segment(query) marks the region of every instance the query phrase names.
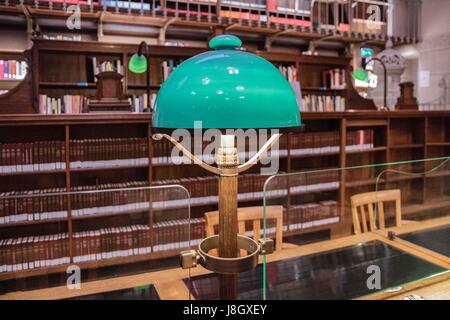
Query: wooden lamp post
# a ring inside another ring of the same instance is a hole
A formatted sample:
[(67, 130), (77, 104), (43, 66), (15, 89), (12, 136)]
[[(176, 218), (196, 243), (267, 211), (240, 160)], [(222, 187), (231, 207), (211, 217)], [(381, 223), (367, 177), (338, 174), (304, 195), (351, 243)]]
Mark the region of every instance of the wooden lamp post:
[(149, 59), (150, 53), (148, 44), (144, 41), (142, 41), (139, 46), (137, 53), (133, 54), (128, 63), (128, 68), (131, 72), (136, 73), (142, 73), (146, 72), (146, 90), (147, 96), (146, 98), (147, 106), (150, 110), (152, 109), (151, 102), (150, 72), (149, 63)]
[[(281, 137), (280, 133), (274, 134), (253, 157), (239, 166), (234, 134), (223, 134), (219, 137), (221, 142), (216, 157), (217, 167), (204, 163), (169, 134), (174, 129), (182, 128), (195, 131), (196, 125), (200, 120), (202, 129), (271, 129), (296, 130), (301, 126), (300, 114), (295, 95), (287, 81), (271, 63), (255, 55), (238, 50), (242, 43), (240, 39), (231, 35), (219, 35), (208, 43), (213, 50), (193, 57), (178, 66), (161, 87), (156, 100), (152, 121), (155, 139), (166, 138), (195, 163), (212, 173), (219, 175), (219, 234), (205, 239), (200, 243), (198, 250), (181, 252), (181, 263), (184, 268), (193, 267), (198, 263), (210, 270), (220, 274), (220, 299), (237, 299), (237, 273), (257, 267), (259, 254), (270, 253), (273, 242), (265, 240), (255, 241), (238, 233), (237, 208), (237, 181), (238, 174), (248, 169), (257, 163), (261, 157)], [(218, 248), (219, 256), (210, 255), (208, 251)], [(248, 252), (247, 256), (239, 257), (240, 248)]]

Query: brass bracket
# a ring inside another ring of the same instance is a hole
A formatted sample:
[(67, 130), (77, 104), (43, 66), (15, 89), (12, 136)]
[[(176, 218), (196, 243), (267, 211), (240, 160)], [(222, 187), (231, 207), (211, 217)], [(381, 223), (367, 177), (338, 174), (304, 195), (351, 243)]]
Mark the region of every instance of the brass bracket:
[(220, 175), (220, 169), (217, 168), (207, 164), (206, 163), (202, 161), (188, 150), (180, 143), (175, 139), (170, 136), (171, 135), (160, 133), (155, 133), (157, 134), (153, 134), (152, 138), (155, 140), (162, 140), (160, 139), (165, 138), (169, 141), (176, 147), (187, 157), (196, 164), (197, 164), (204, 169), (210, 172), (215, 174)]
[(18, 6), (22, 9), (26, 19), (27, 39), (28, 45), (30, 47), (32, 46), (31, 35), (32, 37), (33, 27), (33, 20), (28, 9), (25, 5), (22, 4)]
[(265, 40), (265, 49), (266, 51), (270, 51), (271, 50), (272, 42), (278, 37), (286, 34), (295, 32), (295, 30), (294, 30), (288, 29), (290, 30), (285, 30), (277, 32), (274, 34), (266, 37)]
[(257, 241), (242, 235), (238, 235), (238, 249), (244, 250), (248, 252), (247, 256), (232, 258), (226, 258), (214, 256), (207, 253), (211, 250), (217, 249), (219, 245), (219, 236), (217, 235), (203, 239), (199, 245), (198, 250), (192, 250), (182, 251), (180, 254), (180, 265), (183, 269), (187, 269), (195, 267), (199, 264), (208, 270), (222, 274), (236, 274), (254, 269), (258, 264), (258, 257), (261, 255), (265, 255), (273, 253), (274, 249), (274, 243), (272, 239), (259, 240)]
[(187, 269), (192, 268), (197, 266), (198, 261), (200, 258), (196, 250), (188, 250), (186, 251), (182, 251), (180, 254), (180, 265), (183, 269)]
[(397, 236), (395, 232), (393, 231), (389, 231), (388, 234), (388, 239), (392, 241), (396, 239)]
[(274, 252), (274, 243), (273, 239), (267, 238), (265, 239), (260, 239), (258, 240), (260, 247), (260, 255), (264, 255), (271, 254)]
[[(218, 175), (222, 175), (229, 176), (236, 175), (235, 168), (219, 168), (209, 165), (202, 161), (188, 150), (180, 143), (169, 135), (162, 133), (156, 133), (151, 137), (155, 140), (160, 140), (164, 138), (171, 142), (175, 146), (187, 157), (196, 164), (197, 164), (204, 169), (214, 174)], [(257, 164), (265, 152), (269, 150), (280, 138), (282, 134), (278, 133), (271, 136), (257, 153), (245, 163), (237, 167), (237, 174), (247, 170), (256, 164)]]
[(238, 166), (238, 172), (240, 173), (250, 168), (254, 165), (257, 164), (265, 152), (272, 148), (273, 145), (279, 140), (282, 135), (281, 133), (277, 133), (277, 134), (272, 135), (269, 140), (266, 141), (266, 142), (260, 150), (251, 158), (245, 163), (241, 165)]
[(164, 23), (164, 25), (160, 28), (158, 40), (158, 44), (160, 45), (164, 45), (166, 38), (166, 32), (168, 28), (171, 24), (177, 20), (177, 18), (176, 17), (172, 17)]
[[(228, 25), (225, 29), (225, 31), (228, 31), (233, 29), (238, 26), (240, 25), (235, 23), (234, 24)], [(229, 17), (228, 19), (230, 19)]]
[(104, 36), (103, 27), (103, 22), (105, 15), (105, 11), (102, 11), (100, 14), (98, 21), (97, 28), (97, 35), (98, 39), (100, 39)]

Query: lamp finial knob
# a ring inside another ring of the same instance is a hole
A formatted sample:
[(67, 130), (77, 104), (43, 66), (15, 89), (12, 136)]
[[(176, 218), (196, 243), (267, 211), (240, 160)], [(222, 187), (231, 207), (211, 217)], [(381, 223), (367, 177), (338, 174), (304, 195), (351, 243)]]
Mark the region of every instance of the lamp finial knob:
[(224, 34), (215, 37), (210, 40), (209, 43), (210, 48), (218, 50), (223, 49), (234, 49), (239, 47), (242, 45), (242, 41), (237, 37), (233, 35)]

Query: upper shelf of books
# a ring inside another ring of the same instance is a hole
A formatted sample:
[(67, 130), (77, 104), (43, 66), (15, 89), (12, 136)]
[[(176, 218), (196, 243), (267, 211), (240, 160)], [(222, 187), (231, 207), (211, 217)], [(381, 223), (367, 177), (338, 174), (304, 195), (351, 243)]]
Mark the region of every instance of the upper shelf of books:
[[(273, 32), (280, 30), (288, 30), (300, 33), (307, 33), (319, 38), (327, 34), (332, 34), (351, 41), (364, 39), (384, 43), (387, 39), (388, 21), (387, 17), (389, 4), (388, 0), (207, 0), (154, 0), (150, 1), (132, 0), (91, 0), (87, 1), (69, 0), (23, 0), (22, 3), (26, 6), (30, 16), (51, 16), (55, 19), (59, 17), (65, 20), (59, 11), (64, 10), (69, 5), (79, 5), (83, 18), (91, 20), (101, 20), (102, 24), (113, 23), (126, 23), (130, 20), (125, 16), (134, 16), (133, 24), (140, 24), (164, 27), (170, 19), (170, 26), (185, 27), (194, 32), (191, 27), (206, 28), (216, 25), (226, 26), (233, 25), (233, 30), (251, 27), (252, 31)], [(416, 31), (417, 21), (402, 21), (394, 16), (393, 37), (394, 42), (411, 42), (418, 41), (419, 37)], [(412, 6), (404, 15), (415, 16)], [(17, 6), (17, 12), (21, 13), (21, 9)]]
[(25, 77), (27, 73), (27, 64), (25, 61), (13, 60), (5, 60), (0, 57), (0, 97), (9, 93), (20, 84)]

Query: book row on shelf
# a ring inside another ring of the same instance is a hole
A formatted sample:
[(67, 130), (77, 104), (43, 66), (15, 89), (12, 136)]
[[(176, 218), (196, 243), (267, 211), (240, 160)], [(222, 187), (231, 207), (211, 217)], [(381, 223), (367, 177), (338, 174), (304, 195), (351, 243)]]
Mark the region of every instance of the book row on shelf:
[[(216, 176), (198, 177), (156, 180), (152, 186), (181, 185), (188, 189), (189, 195), (180, 191), (177, 198), (176, 187), (147, 189), (147, 181), (132, 181), (121, 183), (80, 186), (72, 186), (71, 203), (71, 214), (73, 218), (87, 217), (98, 215), (112, 215), (135, 212), (143, 212), (150, 209), (150, 196), (152, 209), (164, 209), (187, 208), (189, 196), (191, 204), (196, 204), (201, 200), (205, 203), (216, 203), (218, 199), (218, 179)], [(64, 219), (68, 217), (67, 198), (64, 188), (50, 188), (46, 189), (14, 191), (0, 193), (0, 224), (4, 225), (12, 223)], [(339, 177), (338, 172), (332, 170), (313, 174), (297, 175), (291, 177), (289, 182), (285, 179), (272, 179), (267, 189), (267, 196), (274, 197), (286, 197), (288, 188), (294, 193), (334, 189), (338, 187), (337, 181)], [(239, 176), (238, 199), (243, 200), (260, 199), (264, 197), (263, 188), (267, 176), (256, 174), (247, 174)]]
[(292, 135), (290, 138), (290, 146), (291, 148), (290, 153), (293, 155), (300, 155), (319, 154), (331, 152), (339, 152), (340, 139), (340, 135), (339, 131), (327, 131), (323, 132), (305, 132), (301, 134)]
[(366, 129), (364, 130), (353, 130), (348, 132), (346, 139), (346, 151), (359, 151), (374, 148), (374, 129)]
[(339, 170), (327, 170), (324, 167), (324, 171), (322, 171), (311, 173), (300, 173), (289, 176), (289, 179), (285, 178), (281, 178), (273, 179), (269, 184), (267, 188), (272, 194), (267, 195), (271, 197), (283, 196), (287, 195), (286, 192), (287, 187), (289, 184), (289, 192), (293, 195), (303, 194), (312, 192), (316, 192), (337, 190), (339, 187)]
[(20, 80), (25, 78), (27, 71), (27, 64), (25, 61), (9, 60), (0, 60), (0, 80)]
[[(300, 85), (298, 81), (292, 81), (290, 84), (296, 96), (299, 106), (300, 112), (341, 112), (345, 111), (345, 99), (343, 96), (313, 95), (309, 94), (302, 97)], [(49, 97), (42, 93), (39, 97), (39, 101), (38, 106), (40, 114), (79, 114), (88, 112), (88, 98), (78, 95), (65, 95), (61, 98)], [(150, 97), (150, 109), (147, 100), (147, 94), (139, 95), (133, 95), (128, 99), (131, 106), (131, 111), (136, 113), (143, 112), (148, 112), (153, 108), (156, 101), (156, 94), (152, 93)]]
[(78, 95), (65, 95), (61, 98), (57, 98), (49, 97), (42, 93), (39, 97), (39, 102), (38, 106), (40, 114), (80, 114), (84, 112), (87, 105), (87, 100), (84, 96)]
[[(118, 59), (114, 61), (108, 61), (98, 62), (96, 57), (95, 56), (90, 59), (92, 60), (93, 76), (97, 75), (102, 72), (116, 72), (122, 75), (124, 74), (124, 71), (122, 63), (120, 59)], [(95, 78), (94, 81), (96, 81)]]
[(60, 233), (56, 234), (4, 239), (0, 240), (0, 273), (9, 272), (15, 272), (23, 270), (28, 270), (38, 268), (55, 266), (70, 263), (69, 250), (69, 242), (67, 233)]
[(71, 168), (87, 168), (111, 166), (143, 165), (148, 164), (148, 142), (147, 138), (107, 138), (105, 139), (91, 139), (71, 140), (70, 145), (69, 160), (70, 158)]
[(49, 35), (43, 34), (42, 37), (42, 39), (49, 40), (55, 40), (74, 41), (81, 41), (82, 39), (81, 35), (75, 35), (71, 36), (59, 34), (55, 35)]
[[(212, 203), (217, 202), (218, 188), (218, 177), (214, 176), (208, 176), (206, 177), (195, 177), (172, 179), (166, 179), (155, 181), (153, 185), (162, 185), (179, 184), (185, 187), (189, 192), (191, 198), (201, 198), (206, 202), (208, 197)], [(244, 199), (261, 198), (262, 196), (262, 189), (264, 182), (267, 178), (267, 176), (256, 174), (245, 174), (240, 176), (239, 177), (239, 185), (238, 189), (239, 195), (239, 199), (246, 200)], [(171, 192), (169, 189), (167, 192)]]
[(310, 12), (311, 6), (311, 1), (303, 1), (300, 5), (299, 1), (281, 0), (268, 0), (263, 2), (266, 3), (267, 1), (267, 9), (270, 11), (275, 11), (293, 13), (301, 13), (305, 15), (310, 15), (311, 11)]
[[(271, 198), (284, 197), (288, 196), (288, 187), (291, 193), (305, 193), (313, 191), (328, 190), (338, 189), (339, 185), (339, 172), (335, 170), (319, 172), (312, 174), (301, 174), (292, 176), (288, 182), (286, 178), (280, 178), (272, 179), (268, 185), (266, 191), (266, 196)], [(179, 184), (185, 187), (189, 191), (191, 204), (208, 203), (216, 203), (218, 199), (218, 178), (214, 176), (196, 177), (173, 179), (166, 179), (155, 181), (153, 186), (164, 185)], [(264, 196), (263, 188), (268, 176), (257, 174), (245, 174), (239, 176), (238, 189), (238, 200), (245, 200), (262, 199)], [(157, 192), (166, 193), (174, 192), (170, 189), (162, 189)], [(169, 195), (162, 195), (157, 198), (165, 199), (169, 199)], [(187, 203), (182, 198), (179, 203)]]
[[(217, 196), (218, 192), (218, 177), (214, 176), (207, 176), (203, 177), (188, 177), (169, 179), (163, 179), (152, 182), (154, 186), (170, 185), (174, 185), (178, 184), (181, 185), (187, 189), (191, 198), (198, 198), (202, 197), (206, 198), (210, 196)], [(170, 199), (170, 194), (174, 192), (174, 190), (168, 189), (160, 189), (157, 193), (161, 193), (157, 198), (166, 199)]]
[[(208, 197), (212, 203), (217, 202), (218, 188), (218, 176), (207, 176), (205, 177), (190, 177), (170, 179), (166, 179), (155, 181), (153, 185), (157, 186), (160, 185), (167, 185), (178, 184), (184, 186), (189, 192), (191, 198), (201, 198), (206, 201)], [(238, 177), (239, 181), (238, 185), (239, 199), (244, 200), (246, 199), (261, 198), (262, 196), (263, 185), (268, 176), (257, 174), (245, 174)], [(167, 192), (173, 192), (173, 190), (167, 190)]]
[(66, 165), (65, 158), (66, 156), (65, 145), (64, 141), (36, 141), (38, 142), (16, 143), (0, 143), (0, 173), (36, 172), (52, 170), (65, 169)]
[[(76, 232), (73, 233), (73, 262), (78, 263), (90, 261), (96, 261), (122, 257), (129, 257), (149, 254), (155, 252), (187, 248), (198, 243), (198, 240), (204, 237), (204, 218), (171, 220), (155, 223), (152, 228), (147, 225), (135, 225)], [(68, 233), (58, 233), (60, 234), (29, 236), (14, 238), (0, 239), (0, 273), (11, 272), (61, 265), (70, 263), (69, 238)]]
[(169, 76), (183, 61), (184, 60), (178, 60), (170, 59), (162, 62), (161, 65), (163, 78), (164, 82)]
[(337, 95), (333, 96), (323, 95), (304, 95), (300, 107), (300, 112), (341, 112), (345, 111), (345, 97)]
[[(183, 164), (188, 164), (193, 162), (189, 158), (182, 155), (179, 150), (166, 140), (163, 139), (159, 140), (153, 140), (153, 153), (152, 164), (168, 164), (172, 163)], [(211, 140), (201, 140), (201, 153), (195, 155), (201, 160), (208, 162), (214, 162), (216, 157), (211, 151), (212, 146), (218, 147), (217, 141)], [(239, 151), (239, 159), (242, 160), (249, 157), (249, 153), (244, 151)], [(196, 141), (192, 140), (189, 142), (183, 141), (183, 143), (191, 144), (196, 149)], [(190, 146), (186, 145), (188, 148), (192, 148)], [(208, 147), (209, 151), (206, 151)]]
[[(148, 165), (148, 138), (107, 138), (105, 139), (77, 139), (69, 141), (69, 154), (70, 168), (85, 168)], [(66, 169), (66, 153), (64, 141), (38, 141), (23, 143), (0, 143), (0, 173), (34, 172)], [(290, 149), (291, 155), (300, 155), (319, 154), (333, 152), (339, 152), (339, 132), (334, 130), (329, 132), (308, 132), (297, 135), (292, 135)], [(348, 131), (346, 138), (346, 151), (360, 151), (369, 149), (374, 147), (374, 129)], [(169, 163), (173, 146), (165, 141), (153, 141), (153, 154), (152, 163), (161, 163), (165, 161)], [(288, 147), (280, 142), (280, 149)], [(278, 154), (286, 156), (281, 149)], [(203, 143), (210, 144), (209, 140)]]
[[(181, 153), (170, 143), (164, 139), (160, 139), (162, 140), (154, 140), (152, 141), (153, 147), (153, 156), (156, 157), (170, 157), (173, 153), (173, 151), (176, 151), (176, 155)], [(205, 150), (205, 148), (212, 142), (205, 139), (201, 141), (202, 145), (200, 150)], [(192, 138), (190, 142), (195, 143)], [(200, 155), (195, 155), (198, 156), (202, 156)], [(185, 143), (184, 140), (183, 143)]]
[(246, 12), (245, 9), (237, 11), (230, 8), (232, 10), (224, 10), (223, 5), (220, 11), (220, 17), (225, 18), (243, 20), (250, 20), (264, 22), (279, 24), (284, 24), (300, 26), (305, 27), (311, 27), (313, 23), (309, 20), (303, 19), (298, 19), (289, 14), (285, 16), (282, 16), (270, 14), (268, 17), (265, 13), (265, 9), (255, 14), (256, 11), (249, 7)]
[[(185, 219), (161, 221), (153, 223), (151, 227), (147, 225), (136, 225), (75, 232), (73, 234), (73, 261), (76, 263), (142, 255), (158, 252), (186, 248), (197, 244), (205, 235), (205, 222), (203, 218)], [(12, 272), (66, 264), (70, 262), (69, 251), (69, 237), (67, 233), (27, 236), (23, 237), (0, 239), (0, 272)], [(289, 210), (284, 209), (284, 217), (283, 230), (289, 230), (303, 229), (326, 224), (335, 223), (339, 221), (337, 201), (328, 200), (317, 203), (310, 203), (292, 206)]]
[(249, 11), (239, 10), (241, 11), (227, 10), (220, 10), (220, 16), (223, 18), (236, 19), (251, 20), (265, 22), (267, 21), (267, 17), (265, 14), (253, 13)]
[[(336, 152), (340, 151), (339, 145), (340, 139), (340, 135), (339, 131), (330, 131), (326, 132), (306, 132), (299, 135), (292, 135), (290, 144), (289, 146), (291, 155), (309, 155)], [(367, 129), (365, 130), (356, 130), (347, 132), (346, 151), (358, 150), (365, 150), (373, 147), (373, 129)], [(153, 156), (152, 163), (170, 163), (173, 146), (164, 140), (160, 140), (158, 141), (153, 141)], [(279, 156), (287, 156), (287, 149), (286, 140), (281, 140), (279, 144), (279, 148), (278, 152)], [(248, 158), (248, 154), (244, 152), (239, 152), (240, 157), (244, 155)], [(208, 159), (208, 155), (199, 155), (204, 159)], [(209, 141), (204, 141), (205, 145), (209, 144)]]
[(262, 9), (266, 9), (266, 5), (267, 1), (265, 0), (222, 0), (221, 3), (223, 5), (233, 5), (247, 7)]
[(338, 202), (333, 200), (327, 200), (316, 203), (309, 203), (298, 205), (294, 205), (284, 210), (283, 227), (284, 231), (309, 228), (326, 224), (337, 223), (339, 220), (339, 215)]
[(346, 73), (345, 69), (342, 69), (337, 68), (333, 69), (322, 71), (322, 88), (327, 89), (345, 89), (346, 87)]
[(29, 221), (41, 221), (62, 218), (60, 219), (67, 218), (67, 196), (64, 194), (48, 196), (45, 194), (54, 193), (52, 194), (66, 192), (66, 188), (48, 188), (44, 189), (33, 190), (11, 191), (0, 193), (0, 225)]
[(295, 66), (286, 66), (280, 65), (278, 68), (281, 73), (286, 79), (287, 81), (292, 82), (297, 81), (297, 70)]
[[(116, 9), (123, 9), (130, 10), (128, 9), (139, 10), (147, 10), (147, 11), (152, 9), (152, 5), (150, 3), (146, 3), (142, 1), (138, 2), (139, 1), (131, 1), (109, 0), (102, 0), (100, 4), (104, 7), (110, 7)], [(155, 11), (158, 11), (157, 12), (161, 10), (161, 6), (153, 0), (153, 6), (155, 6)]]
[[(110, 138), (108, 139), (95, 139), (71, 140), (69, 156), (71, 168), (88, 168), (110, 166), (144, 165), (148, 163), (148, 146), (146, 138)], [(0, 144), (0, 173), (33, 172), (52, 170), (65, 169), (66, 165), (65, 159), (66, 155), (65, 144), (63, 141), (37, 141), (39, 142), (21, 143), (12, 143)]]
[[(292, 135), (290, 143), (291, 150), (290, 151), (291, 155), (307, 155), (340, 152), (340, 135), (339, 131), (326, 131), (324, 132), (306, 132), (299, 135)], [(346, 151), (363, 150), (373, 148), (374, 142), (373, 129), (365, 129), (363, 130), (355, 130), (347, 132), (346, 141)]]
[(129, 100), (132, 107), (132, 112), (138, 113), (141, 112), (148, 112), (153, 109), (156, 99), (156, 94), (154, 93), (153, 92), (150, 96), (150, 107), (148, 104), (147, 93), (146, 93), (142, 95), (133, 95)]
[(73, 261), (76, 263), (121, 257), (125, 257), (151, 253), (151, 248), (152, 242), (150, 236), (150, 227), (147, 225), (133, 225), (129, 226), (110, 228), (102, 228), (98, 230), (83, 231), (79, 232), (74, 232), (73, 236), (74, 244), (74, 256)]
[[(78, 186), (72, 186), (70, 195), (71, 203), (71, 217), (78, 218), (99, 215), (115, 215), (124, 213), (143, 212), (150, 209), (149, 199), (151, 198), (152, 208), (157, 209), (161, 208), (163, 204), (167, 207), (171, 203), (176, 207), (187, 207), (187, 195), (179, 193), (184, 202), (174, 200), (166, 201), (168, 199), (175, 199), (177, 188), (173, 188), (149, 189), (147, 181), (127, 181), (129, 182)], [(67, 194), (65, 188), (47, 188), (43, 189), (0, 192), (0, 225), (6, 225), (12, 223), (64, 219), (68, 218)], [(164, 185), (159, 182), (154, 185)]]
[(187, 219), (167, 220), (155, 223), (152, 226), (154, 239), (153, 252), (172, 250), (186, 248), (199, 243), (199, 240), (205, 238), (205, 222), (204, 218), (193, 218)]
[[(89, 111), (87, 107), (88, 105), (88, 98), (80, 95), (65, 95), (62, 97), (57, 98), (48, 96), (42, 93), (39, 97), (39, 102), (38, 106), (40, 114), (81, 114)], [(139, 95), (133, 95), (128, 99), (131, 106), (131, 111), (136, 113), (143, 112), (149, 112), (154, 105), (156, 100), (156, 94), (152, 93), (150, 97), (150, 109), (148, 105), (147, 94)]]
[(450, 110), (450, 103), (444, 104), (446, 103), (440, 103), (436, 104), (421, 104), (418, 106), (418, 110), (421, 111), (446, 111)]

